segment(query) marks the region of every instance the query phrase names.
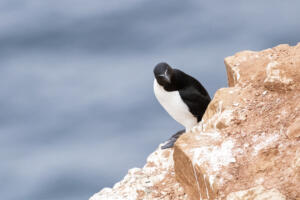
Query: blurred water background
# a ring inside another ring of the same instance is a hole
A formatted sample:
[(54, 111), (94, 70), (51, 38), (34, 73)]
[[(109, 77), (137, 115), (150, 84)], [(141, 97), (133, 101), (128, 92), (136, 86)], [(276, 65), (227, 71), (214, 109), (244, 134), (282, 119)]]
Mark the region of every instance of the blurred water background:
[(293, 0), (287, 1), (274, 0), (262, 1), (220, 1), (122, 0), (99, 0), (47, 0), (43, 1), (29, 0), (1, 0), (0, 5), (0, 121), (0, 189), (1, 199), (10, 200), (80, 200), (87, 199), (94, 193), (121, 180), (129, 168), (143, 166), (147, 156), (160, 144), (181, 128), (160, 106), (153, 95), (153, 67), (159, 62), (164, 61), (192, 75), (202, 82), (212, 97), (217, 89), (227, 85), (226, 74), (223, 58), (242, 50), (260, 50), (283, 43), (294, 45), (300, 41), (299, 9), (300, 1)]

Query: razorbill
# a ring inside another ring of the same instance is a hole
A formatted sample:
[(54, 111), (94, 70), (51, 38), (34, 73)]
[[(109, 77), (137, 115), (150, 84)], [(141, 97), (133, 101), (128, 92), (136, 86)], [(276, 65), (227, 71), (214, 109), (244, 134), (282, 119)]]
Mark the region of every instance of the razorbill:
[(185, 127), (185, 130), (182, 130), (173, 135), (163, 147), (162, 145), (162, 149), (173, 147), (174, 144), (181, 134), (189, 131), (200, 122), (211, 99), (208, 93), (201, 83), (194, 78), (183, 72), (177, 69), (171, 68), (168, 64), (163, 62), (156, 65), (154, 69), (154, 73), (155, 77), (154, 82), (154, 93), (157, 99), (162, 106), (174, 119)]

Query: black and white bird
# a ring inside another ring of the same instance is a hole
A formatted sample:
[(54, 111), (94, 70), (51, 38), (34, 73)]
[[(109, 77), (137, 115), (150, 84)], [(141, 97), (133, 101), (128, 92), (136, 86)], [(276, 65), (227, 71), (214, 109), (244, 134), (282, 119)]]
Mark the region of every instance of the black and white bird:
[(164, 146), (160, 147), (163, 149), (172, 147), (176, 141), (182, 133), (190, 131), (194, 127), (200, 122), (211, 99), (208, 93), (201, 83), (194, 78), (183, 72), (177, 69), (173, 69), (166, 63), (160, 63), (155, 66), (154, 71), (155, 78), (154, 81), (154, 93), (159, 102), (162, 106), (174, 119), (185, 127), (185, 130), (180, 131), (173, 135)]

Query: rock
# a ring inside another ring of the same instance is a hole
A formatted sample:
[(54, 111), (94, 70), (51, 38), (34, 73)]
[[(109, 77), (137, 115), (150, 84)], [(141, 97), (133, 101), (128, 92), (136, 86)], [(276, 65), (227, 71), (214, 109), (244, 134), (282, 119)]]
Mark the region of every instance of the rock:
[(176, 178), (183, 187), (191, 200), (210, 199), (300, 199), (300, 158), (299, 122), (300, 112), (300, 43), (296, 46), (280, 45), (276, 47), (259, 52), (249, 51), (244, 51), (225, 59), (228, 76), (229, 88), (223, 88), (217, 91), (204, 116), (198, 128), (192, 132), (182, 135), (176, 143), (174, 150), (174, 163)]
[(129, 170), (128, 174), (123, 178), (123, 180), (115, 184), (113, 188), (105, 188), (91, 197), (90, 200), (156, 200), (187, 200), (187, 196), (183, 189), (175, 179), (174, 167), (173, 158), (173, 150), (171, 149), (161, 150), (160, 147), (148, 157), (146, 165), (142, 169), (138, 168), (134, 168)]
[(233, 56), (227, 57), (225, 60), (226, 70), (227, 68), (228, 82), (229, 86), (232, 87), (236, 85), (244, 86), (250, 82), (256, 81), (255, 85), (259, 85), (263, 84), (266, 89), (277, 91), (281, 91), (290, 90), (298, 88), (299, 89), (300, 74), (299, 73), (300, 57), (299, 53), (300, 49), (299, 43), (297, 46), (291, 47), (285, 44), (284, 45), (280, 45), (271, 49), (267, 49), (261, 52), (247, 51), (240, 52)]
[(214, 97), (209, 105), (207, 110), (204, 116), (202, 121), (204, 121), (207, 123), (203, 123), (203, 127), (206, 131), (206, 129), (217, 128), (221, 129), (229, 126), (232, 119), (232, 113), (234, 109), (234, 108), (237, 104), (232, 102), (237, 102), (236, 97), (239, 95), (235, 95), (240, 91), (235, 88), (222, 88), (217, 91)]
[(267, 190), (262, 186), (256, 186), (258, 187), (251, 188), (247, 190), (231, 193), (227, 196), (226, 200), (239, 200), (243, 199), (259, 200), (286, 200), (285, 196), (284, 196), (276, 189)]
[(123, 179), (112, 188), (104, 188), (89, 199), (92, 200), (159, 200), (250, 200), (300, 200), (300, 86), (300, 43), (295, 46), (282, 45), (258, 52), (250, 51), (244, 51), (224, 59), (227, 71), (229, 88), (223, 88), (218, 90), (208, 107), (202, 120), (192, 131), (182, 135), (175, 144), (174, 149), (162, 150), (158, 149), (148, 157), (147, 163), (142, 169), (136, 168), (131, 169)]
[(294, 121), (289, 127), (287, 131), (287, 133), (288, 137), (292, 139), (293, 138), (300, 138), (300, 117)]

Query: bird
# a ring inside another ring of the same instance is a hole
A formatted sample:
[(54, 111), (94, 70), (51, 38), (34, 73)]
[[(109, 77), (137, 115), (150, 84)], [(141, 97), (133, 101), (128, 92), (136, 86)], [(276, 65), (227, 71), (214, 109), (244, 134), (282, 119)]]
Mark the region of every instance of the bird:
[(165, 62), (161, 62), (156, 65), (153, 70), (154, 74), (154, 82), (153, 86), (155, 95), (158, 101), (161, 105), (167, 112), (172, 118), (185, 127), (185, 129), (179, 131), (172, 136), (160, 149), (165, 149), (173, 147), (176, 141), (184, 132), (188, 132), (200, 122), (211, 100), (211, 99), (207, 91), (198, 80), (178, 69), (173, 68)]

